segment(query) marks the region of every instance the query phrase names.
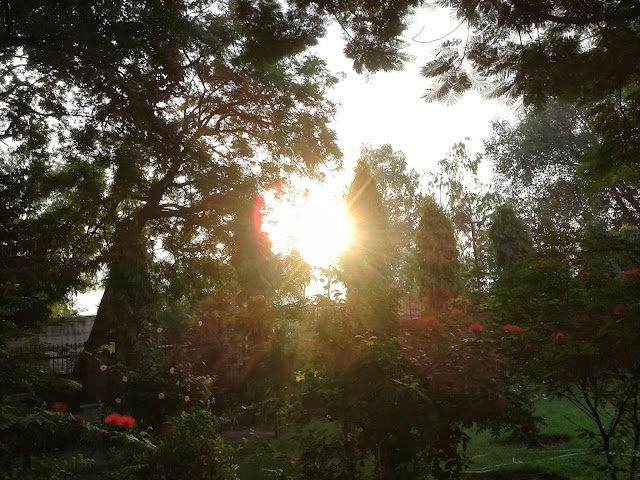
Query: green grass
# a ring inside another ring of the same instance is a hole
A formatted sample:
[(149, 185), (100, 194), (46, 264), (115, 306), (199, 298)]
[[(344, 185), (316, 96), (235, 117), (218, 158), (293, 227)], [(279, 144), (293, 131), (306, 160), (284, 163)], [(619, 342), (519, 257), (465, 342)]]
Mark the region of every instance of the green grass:
[[(578, 427), (590, 427), (592, 422), (585, 415), (567, 401), (541, 399), (536, 404), (536, 415), (544, 418), (546, 425), (540, 426), (539, 438), (543, 448), (528, 448), (524, 442), (513, 441), (507, 433), (499, 438), (492, 438), (488, 432), (477, 433), (470, 431), (471, 440), (466, 453), (472, 462), (464, 476), (469, 480), (522, 480), (535, 478), (539, 480), (590, 480), (607, 478), (607, 475), (593, 466), (593, 462), (601, 459), (595, 458), (588, 442), (578, 436)], [(280, 478), (276, 471), (281, 468), (286, 470), (291, 457), (279, 456), (277, 452), (286, 452), (294, 455), (298, 448), (297, 441), (289, 435), (285, 434), (276, 438), (254, 439), (242, 448), (237, 460), (240, 464), (239, 477), (243, 480), (258, 480)], [(537, 474), (536, 478), (525, 474)], [(265, 468), (272, 471), (266, 473)]]
[[(543, 448), (528, 448), (524, 443), (507, 441), (507, 436), (495, 439), (487, 432), (478, 433), (468, 432), (471, 437), (471, 442), (466, 452), (472, 462), (467, 472), (468, 478), (500, 478), (503, 473), (528, 472), (550, 475), (544, 478), (554, 478), (572, 480), (592, 480), (603, 477), (603, 473), (593, 467), (593, 454), (587, 441), (579, 438), (577, 431), (578, 427), (589, 427), (591, 423), (587, 416), (568, 402), (559, 400), (539, 400), (536, 405), (536, 415), (543, 417), (547, 423), (538, 430)], [(482, 472), (491, 474), (483, 477)]]

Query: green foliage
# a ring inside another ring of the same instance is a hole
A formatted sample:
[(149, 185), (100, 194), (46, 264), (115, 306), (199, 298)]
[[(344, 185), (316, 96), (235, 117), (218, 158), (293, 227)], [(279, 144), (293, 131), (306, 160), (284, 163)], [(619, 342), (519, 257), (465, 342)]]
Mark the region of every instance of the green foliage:
[(621, 3), (601, 1), (583, 3), (560, 1), (506, 2), (502, 0), (475, 1), (469, 0), (440, 0), (438, 4), (452, 8), (461, 24), (466, 23), (469, 34), (465, 40), (457, 38), (443, 40), (436, 56), (423, 67), (422, 74), (437, 81), (424, 95), (427, 100), (453, 102), (469, 89), (477, 89), (487, 98), (511, 98), (522, 97), (526, 105), (543, 106), (549, 98), (556, 98), (564, 102), (583, 105), (588, 108), (589, 128), (597, 141), (583, 167), (584, 172), (597, 181), (604, 179), (600, 186), (609, 187), (619, 180), (638, 185), (638, 100), (638, 65), (634, 60), (640, 52), (638, 19), (640, 12), (634, 2)]
[[(275, 2), (226, 4), (212, 9), (207, 1), (177, 2), (168, 7), (148, 8), (144, 2), (125, 0), (101, 9), (50, 4), (33, 0), (7, 13), (1, 70), (9, 79), (0, 120), (7, 141), (2, 160), (6, 200), (18, 206), (7, 211), (7, 223), (15, 223), (7, 238), (14, 264), (1, 283), (7, 294), (6, 314), (33, 318), (45, 316), (46, 306), (62, 299), (71, 289), (85, 286), (83, 275), (91, 275), (100, 265), (107, 270), (105, 301), (98, 315), (89, 345), (93, 348), (114, 340), (125, 358), (144, 324), (155, 317), (156, 286), (152, 282), (153, 263), (160, 257), (166, 271), (169, 255), (150, 255), (155, 247), (170, 254), (177, 269), (164, 281), (178, 284), (188, 274), (215, 275), (219, 272), (210, 268), (209, 253), (224, 264), (228, 258), (236, 206), (255, 193), (255, 185), (269, 183), (287, 173), (313, 174), (319, 164), (337, 160), (340, 155), (328, 125), (335, 106), (323, 96), (335, 81), (321, 60), (303, 53), (324, 31), (325, 8), (287, 9)], [(19, 263), (28, 258), (47, 275), (25, 275)], [(395, 23), (401, 25), (409, 3), (386, 9), (396, 12)], [(272, 38), (279, 48), (257, 48), (263, 38)], [(188, 296), (177, 287), (172, 293), (184, 302)], [(202, 277), (203, 291), (216, 282)], [(369, 25), (373, 19), (358, 17), (359, 25)], [(384, 43), (391, 43), (400, 30), (394, 30)], [(29, 237), (38, 236), (37, 253)], [(344, 8), (345, 19), (355, 21), (353, 15)], [(361, 13), (377, 10), (369, 5)], [(22, 203), (10, 201), (24, 196)], [(172, 290), (163, 284), (162, 293)]]
[(172, 479), (233, 480), (237, 479), (236, 471), (237, 467), (233, 462), (234, 451), (230, 446), (226, 445), (219, 434), (220, 424), (219, 420), (208, 410), (199, 409), (168, 419), (161, 444), (144, 459), (147, 467), (143, 474), (143, 478), (156, 479)]
[(531, 239), (523, 222), (517, 215), (512, 206), (507, 203), (496, 208), (495, 212), (491, 215), (491, 224), (488, 230), (488, 235), (492, 246), (496, 267), (500, 269), (508, 269), (523, 260), (532, 248)]
[[(439, 317), (441, 323), (401, 325), (398, 335), (374, 335), (361, 320), (361, 311), (352, 309), (349, 300), (344, 304), (321, 297), (299, 338), (301, 368), (296, 373), (288, 408), (283, 411), (291, 433), (297, 437), (301, 450), (297, 463), (304, 479), (324, 474), (339, 478), (384, 478), (392, 479), (425, 478), (459, 478), (465, 463), (463, 451), (468, 440), (460, 426), (473, 424), (499, 432), (504, 426), (530, 418), (524, 394), (519, 397), (514, 384), (489, 354), (496, 347), (489, 341), (467, 339), (459, 334), (471, 319), (456, 312)], [(506, 395), (513, 404), (506, 410), (495, 408), (494, 401)]]
[(388, 234), (392, 238), (389, 243), (394, 247), (394, 253), (391, 259), (393, 277), (405, 288), (410, 288), (410, 280), (403, 276), (403, 268), (408, 261), (407, 257), (414, 238), (417, 221), (417, 217), (422, 198), (420, 191), (420, 176), (414, 169), (408, 169), (405, 155), (400, 151), (394, 151), (391, 145), (386, 144), (376, 148), (365, 147), (361, 149), (359, 158), (369, 166), (389, 215), (390, 228)]
[(231, 262), (237, 273), (240, 292), (237, 301), (241, 303), (247, 301), (250, 297), (261, 296), (272, 298), (282, 281), (278, 274), (278, 268), (277, 259), (271, 251), (271, 242), (261, 229), (262, 225), (262, 214), (261, 209), (264, 208), (264, 199), (260, 197), (256, 199), (250, 199), (237, 215), (232, 226), (234, 233), (231, 246), (232, 255)]
[(416, 261), (418, 269), (416, 282), (419, 286), (422, 308), (425, 314), (439, 313), (447, 307), (448, 303), (455, 295), (458, 286), (456, 275), (459, 263), (453, 226), (442, 210), (431, 197), (426, 197), (421, 207), (419, 224), (416, 236)]
[(452, 146), (446, 157), (438, 161), (438, 171), (430, 174), (428, 184), (430, 193), (450, 219), (454, 229), (460, 256), (460, 287), (470, 294), (477, 294), (485, 289), (489, 267), (488, 249), (486, 232), (487, 220), (490, 212), (499, 200), (499, 196), (480, 181), (478, 174), (478, 169), (481, 157), (471, 158), (464, 142), (458, 142)]
[(577, 171), (585, 159), (584, 155), (594, 143), (595, 139), (588, 129), (586, 112), (582, 109), (549, 100), (541, 110), (529, 109), (513, 124), (506, 121), (493, 121), (491, 137), (485, 141), (484, 158), (492, 162), (495, 173), (494, 180), (498, 191), (503, 197), (518, 204), (518, 209), (538, 242), (552, 242), (559, 237), (568, 242), (587, 225), (601, 221), (616, 225), (638, 223), (638, 203), (636, 190), (620, 180), (611, 185), (597, 184), (604, 178), (583, 178)]
[(390, 287), (392, 281), (390, 263), (394, 246), (391, 241), (389, 216), (370, 167), (365, 160), (360, 160), (355, 169), (355, 176), (347, 194), (348, 214), (352, 220), (353, 236), (351, 247), (342, 255), (341, 262), (342, 271), (340, 277), (347, 289), (347, 300), (351, 309), (374, 334), (389, 333), (395, 326), (395, 317), (397, 309), (397, 295)]
[(529, 346), (512, 357), (511, 371), (518, 372), (535, 385), (544, 384), (550, 393), (566, 398), (589, 417), (591, 424), (585, 432), (600, 453), (599, 464), (613, 480), (620, 469), (634, 475), (638, 468), (633, 455), (626, 455), (640, 443), (640, 424), (638, 420), (638, 364), (635, 344), (639, 341), (636, 325), (637, 306), (637, 274), (639, 236), (636, 228), (627, 227), (610, 231), (595, 227), (586, 230), (577, 251), (544, 250), (531, 252), (526, 259), (505, 269), (496, 285), (493, 298), (497, 322), (516, 323), (527, 331), (521, 341)]

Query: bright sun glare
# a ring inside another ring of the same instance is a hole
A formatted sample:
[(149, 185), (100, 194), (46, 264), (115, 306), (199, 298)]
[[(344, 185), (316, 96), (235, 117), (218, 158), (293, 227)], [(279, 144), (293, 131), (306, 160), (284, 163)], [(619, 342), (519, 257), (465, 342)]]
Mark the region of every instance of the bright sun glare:
[(321, 190), (311, 191), (306, 195), (293, 195), (287, 192), (281, 193), (277, 191), (272, 194), (265, 195), (266, 212), (264, 218), (263, 229), (273, 244), (274, 252), (288, 252), (294, 249), (298, 250), (306, 262), (315, 267), (327, 267), (338, 258), (341, 252), (347, 248), (352, 238), (351, 223), (346, 211), (346, 206), (343, 200), (337, 197), (332, 197)]

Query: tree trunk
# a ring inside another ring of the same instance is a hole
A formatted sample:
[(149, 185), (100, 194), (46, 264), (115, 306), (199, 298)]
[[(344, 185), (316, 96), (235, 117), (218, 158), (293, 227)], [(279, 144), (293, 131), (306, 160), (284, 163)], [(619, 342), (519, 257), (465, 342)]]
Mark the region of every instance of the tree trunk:
[[(138, 336), (146, 324), (154, 320), (154, 295), (149, 273), (149, 262), (146, 241), (142, 228), (136, 220), (128, 218), (123, 220), (117, 225), (112, 244), (108, 254), (108, 266), (109, 270), (104, 293), (99, 306), (92, 331), (85, 345), (86, 351), (93, 352), (101, 346), (113, 342), (115, 346), (115, 354), (109, 359), (109, 363), (121, 362), (126, 365), (132, 363), (134, 346)], [(108, 374), (101, 374), (98, 365), (86, 359), (79, 367), (79, 379), (86, 386), (89, 401), (103, 401), (109, 398)]]
[(109, 252), (109, 272), (104, 294), (100, 303), (92, 332), (85, 346), (91, 350), (114, 341), (116, 347), (116, 359), (124, 361), (129, 360), (135, 340), (145, 324), (153, 320), (154, 299), (153, 290), (149, 274), (149, 265), (146, 238), (135, 220), (126, 219), (117, 226), (112, 247)]

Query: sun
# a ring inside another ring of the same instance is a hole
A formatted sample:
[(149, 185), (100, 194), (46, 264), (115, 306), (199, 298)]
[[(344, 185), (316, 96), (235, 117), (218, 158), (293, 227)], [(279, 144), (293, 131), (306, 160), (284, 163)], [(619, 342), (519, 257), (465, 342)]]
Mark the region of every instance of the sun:
[(329, 195), (320, 189), (314, 189), (298, 195), (291, 193), (277, 191), (275, 195), (265, 195), (265, 212), (263, 230), (272, 242), (274, 251), (280, 253), (289, 252), (294, 249), (298, 251), (306, 262), (314, 267), (322, 268), (330, 266), (349, 245), (352, 239), (352, 225), (347, 213), (345, 202), (339, 197)]

